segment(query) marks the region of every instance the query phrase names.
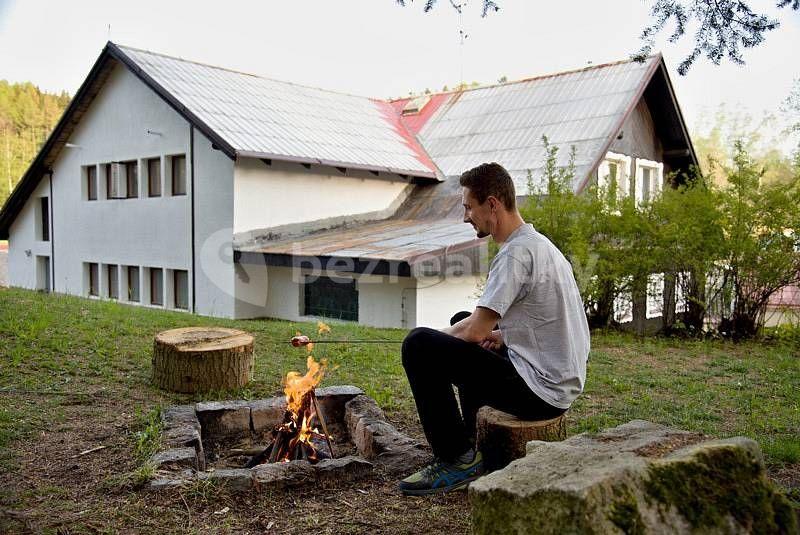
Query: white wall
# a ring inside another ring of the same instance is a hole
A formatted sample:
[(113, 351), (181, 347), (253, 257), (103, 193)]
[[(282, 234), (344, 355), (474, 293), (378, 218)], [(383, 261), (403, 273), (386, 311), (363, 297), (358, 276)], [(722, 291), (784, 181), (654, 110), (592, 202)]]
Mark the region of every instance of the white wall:
[[(165, 295), (171, 296), (169, 270), (189, 270), (189, 305), (192, 301), (190, 210), (191, 193), (190, 125), (149, 88), (125, 68), (118, 65), (68, 141), (75, 147), (64, 147), (53, 165), (53, 224), (55, 291), (86, 296), (85, 262), (140, 266), (142, 303), (149, 294), (145, 267), (164, 268)], [(226, 227), (230, 242), (232, 222), (232, 190), (233, 164), (227, 157), (211, 149), (209, 142), (196, 132), (196, 179), (199, 191), (196, 208), (196, 244), (198, 251), (210, 232)], [(98, 201), (86, 201), (83, 166), (154, 157), (162, 158), (162, 196), (148, 198), (146, 162), (139, 164), (138, 199), (105, 199), (105, 178), (101, 168), (98, 173)], [(33, 267), (23, 258), (25, 250), (38, 246), (32, 239), (35, 194), (29, 200), (12, 226), (9, 243), (10, 283), (15, 286), (32, 287)], [(213, 264), (214, 277), (198, 276), (198, 313), (233, 316), (232, 262), (219, 261)], [(167, 169), (167, 156), (186, 154), (187, 196), (172, 196)], [(210, 283), (211, 277), (221, 281), (220, 285)], [(165, 301), (165, 307), (170, 308), (174, 302)], [(38, 191), (47, 186), (43, 180)]]
[(37, 289), (37, 269), (36, 260), (37, 256), (51, 256), (51, 243), (38, 240), (36, 232), (39, 226), (37, 219), (39, 198), (49, 196), (49, 178), (45, 176), (30, 197), (11, 226), (9, 234), (8, 269), (9, 285), (32, 289)]
[(358, 281), (359, 301), (359, 323), (376, 327), (412, 328), (416, 326), (416, 292), (414, 279), (403, 277), (397, 277), (393, 279), (387, 276), (361, 276)]
[(196, 313), (218, 317), (235, 317), (235, 291), (232, 243), (233, 235), (232, 227), (233, 215), (233, 161), (220, 151), (212, 149), (210, 141), (196, 130), (194, 131), (195, 207)]
[(401, 200), (407, 192), (408, 181), (396, 175), (381, 173), (378, 177), (366, 171), (348, 169), (345, 176), (332, 167), (313, 165), (308, 169), (297, 163), (274, 161), (270, 167), (259, 159), (243, 158), (236, 164), (234, 185), (234, 232), (236, 233), (334, 217), (386, 210)]
[(474, 310), (480, 295), (479, 284), (481, 277), (477, 275), (443, 278), (434, 277), (417, 279), (416, 312), (417, 326), (440, 328), (448, 326), (451, 317), (457, 312), (464, 310), (470, 312)]
[[(243, 265), (236, 267), (236, 318), (269, 317), (293, 321), (308, 321), (312, 318), (303, 315), (302, 288), (301, 279), (291, 267)], [(416, 309), (415, 280), (407, 277), (367, 276), (356, 275), (359, 304), (359, 324), (377, 327), (411, 328), (416, 326)], [(352, 276), (337, 274), (346, 277)]]
[[(435, 278), (416, 279), (405, 277), (398, 277), (356, 275), (359, 304), (359, 324), (377, 327), (412, 328), (418, 326), (440, 328), (448, 325), (452, 315), (461, 310), (473, 311), (477, 302), (479, 276), (454, 277), (445, 281)], [(236, 288), (237, 303), (236, 308), (236, 318), (270, 317), (294, 321), (308, 321), (312, 318), (303, 316), (301, 279), (288, 267), (242, 265), (237, 267)]]

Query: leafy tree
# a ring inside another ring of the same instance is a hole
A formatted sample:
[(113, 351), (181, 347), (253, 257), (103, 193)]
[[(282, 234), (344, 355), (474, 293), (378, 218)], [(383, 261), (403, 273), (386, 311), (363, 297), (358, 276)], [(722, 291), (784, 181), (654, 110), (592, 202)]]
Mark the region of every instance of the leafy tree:
[(31, 83), (18, 83), (12, 84), (0, 79), (0, 178), (0, 204), (4, 203), (13, 188), (25, 172), (52, 128), (60, 117), (69, 102), (69, 97), (64, 91), (59, 95), (44, 93)]
[[(666, 297), (674, 304), (678, 295), (684, 298), (675, 311), (681, 315), (681, 321), (697, 334), (703, 331), (709, 302), (718, 296), (719, 288), (708, 288), (707, 274), (715, 270), (718, 259), (723, 255), (725, 241), (721, 226), (722, 213), (719, 208), (719, 195), (707, 182), (706, 178), (696, 169), (692, 169), (676, 188), (666, 188), (652, 204), (652, 213), (655, 223), (655, 241), (651, 253), (657, 257), (657, 263), (664, 268), (668, 279), (675, 286), (675, 291)], [(673, 329), (676, 317), (665, 312), (662, 317), (664, 330), (668, 333)], [(672, 305), (665, 305), (667, 312)]]
[(713, 113), (705, 113), (701, 116), (698, 126), (692, 134), (693, 143), (697, 152), (703, 175), (711, 182), (720, 187), (725, 187), (727, 179), (726, 167), (733, 166), (736, 142), (740, 142), (743, 148), (755, 162), (761, 165), (765, 170), (763, 181), (768, 183), (779, 182), (789, 183), (793, 177), (792, 160), (778, 148), (784, 140), (775, 115), (767, 114), (757, 117), (745, 112), (732, 109), (723, 104), (716, 108)]
[(554, 243), (571, 262), (590, 323), (594, 327), (604, 327), (612, 321), (614, 298), (622, 292), (639, 293), (645, 291), (647, 276), (653, 270), (652, 246), (652, 225), (643, 211), (637, 209), (632, 199), (621, 200), (614, 190), (603, 191), (592, 185), (585, 194), (577, 195), (573, 191), (575, 148), (571, 150), (567, 165), (561, 168), (557, 164), (558, 147), (552, 146), (544, 136), (545, 158), (542, 176), (543, 189), (536, 186), (530, 173), (528, 181), (528, 201), (520, 210), (523, 217)]
[(722, 227), (726, 246), (722, 264), (723, 284), (730, 293), (730, 309), (722, 308), (720, 330), (736, 339), (746, 338), (755, 335), (763, 322), (764, 314), (770, 297), (784, 286), (800, 283), (800, 210), (800, 173), (796, 173), (793, 181), (788, 184), (762, 184), (763, 168), (754, 163), (741, 144), (737, 143), (733, 166), (727, 170), (730, 186), (721, 192)]

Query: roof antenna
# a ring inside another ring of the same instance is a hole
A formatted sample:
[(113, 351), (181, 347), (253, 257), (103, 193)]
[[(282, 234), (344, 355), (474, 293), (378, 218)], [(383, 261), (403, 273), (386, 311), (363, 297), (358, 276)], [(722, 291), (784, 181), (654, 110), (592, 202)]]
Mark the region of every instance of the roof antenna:
[(111, 24), (109, 23), (107, 27), (107, 40), (110, 41), (111, 41)]
[(463, 8), (467, 6), (467, 1), (457, 4), (452, 0), (451, 1), (452, 6), (457, 10), (459, 18), (460, 51), (460, 83), (459, 87), (462, 91), (465, 87), (464, 80), (464, 46), (465, 40), (470, 36), (464, 31), (463, 20)]

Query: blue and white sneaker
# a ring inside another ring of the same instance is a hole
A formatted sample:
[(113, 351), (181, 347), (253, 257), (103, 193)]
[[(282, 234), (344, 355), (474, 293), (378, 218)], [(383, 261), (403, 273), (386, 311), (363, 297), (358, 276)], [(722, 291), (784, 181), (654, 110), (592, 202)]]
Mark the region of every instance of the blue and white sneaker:
[(448, 463), (441, 461), (436, 461), (401, 481), (399, 487), (402, 493), (406, 495), (424, 495), (447, 492), (466, 487), (468, 483), (475, 480), (483, 474), (482, 454), (478, 450), (470, 463)]

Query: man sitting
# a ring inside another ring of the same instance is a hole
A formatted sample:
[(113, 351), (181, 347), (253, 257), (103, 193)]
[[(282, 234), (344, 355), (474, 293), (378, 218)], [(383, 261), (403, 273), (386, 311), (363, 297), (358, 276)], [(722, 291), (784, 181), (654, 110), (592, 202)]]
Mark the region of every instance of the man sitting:
[[(474, 227), (479, 237), (492, 236), (501, 246), (491, 264), (485, 289), (474, 312), (450, 327), (438, 330), (423, 327), (412, 330), (402, 344), (402, 359), (425, 434), (436, 458), (435, 462), (400, 482), (403, 494), (416, 495), (443, 492), (463, 487), (481, 475), (483, 470), (481, 454), (474, 449), (477, 410), (485, 404), (528, 421), (550, 419), (563, 414), (583, 390), (589, 347), (589, 330), (581, 299), (570, 264), (549, 240), (523, 221), (516, 206), (513, 180), (500, 164), (490, 163), (469, 170), (460, 177), (465, 214), (464, 221)], [(461, 411), (456, 400), (452, 385), (458, 386)]]

